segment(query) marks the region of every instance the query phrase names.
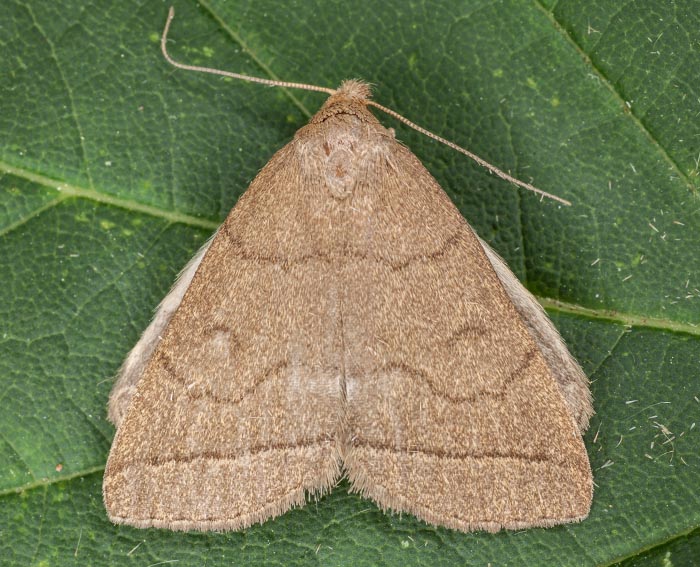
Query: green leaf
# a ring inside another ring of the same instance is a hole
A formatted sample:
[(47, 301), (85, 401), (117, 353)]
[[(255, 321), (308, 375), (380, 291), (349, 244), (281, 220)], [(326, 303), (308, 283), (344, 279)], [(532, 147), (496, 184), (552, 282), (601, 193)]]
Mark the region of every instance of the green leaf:
[(480, 235), (495, 246), (526, 285), (541, 299), (592, 381), (596, 413), (586, 440), (597, 485), (591, 516), (581, 524), (496, 534), (465, 534), (429, 527), (412, 517), (387, 515), (340, 484), (331, 495), (241, 533), (187, 534), (113, 526), (107, 519), (101, 501), (101, 474), (114, 431), (104, 415), (112, 377), (180, 269), (225, 216), (255, 174), (325, 100), (320, 94), (276, 89), (173, 69), (160, 56), (158, 41), (168, 7), (160, 2), (6, 2), (0, 33), (0, 355), (0, 565), (146, 565), (177, 560), (177, 565), (605, 565), (652, 565), (694, 557), (700, 541), (700, 265), (698, 58), (700, 15), (695, 2), (541, 1), (362, 2), (178, 1), (170, 49), (179, 60), (261, 76), (333, 86), (346, 78), (361, 77), (376, 84), (375, 99), (520, 177), (574, 202), (568, 209), (510, 187), (460, 155), (384, 117), (380, 117), (425, 163)]

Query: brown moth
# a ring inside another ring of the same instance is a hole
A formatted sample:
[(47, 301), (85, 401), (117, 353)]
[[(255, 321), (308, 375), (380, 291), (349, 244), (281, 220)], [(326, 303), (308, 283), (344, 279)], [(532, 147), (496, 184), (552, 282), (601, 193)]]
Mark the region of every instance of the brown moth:
[(345, 81), (291, 142), (271, 157), (211, 240), (190, 262), (124, 364), (109, 400), (109, 418), (118, 426), (104, 475), (104, 500), (111, 521), (137, 526), (189, 530), (237, 530), (304, 504), (308, 494), (326, 493), (345, 475), (354, 490), (387, 510), (407, 512), (430, 523), (464, 531), (511, 529), (554, 525), (586, 518), (592, 501), (592, 474), (582, 438), (592, 412), (588, 381), (538, 303), (487, 244), (479, 239), (429, 172), (368, 110), (370, 89), (359, 81)]

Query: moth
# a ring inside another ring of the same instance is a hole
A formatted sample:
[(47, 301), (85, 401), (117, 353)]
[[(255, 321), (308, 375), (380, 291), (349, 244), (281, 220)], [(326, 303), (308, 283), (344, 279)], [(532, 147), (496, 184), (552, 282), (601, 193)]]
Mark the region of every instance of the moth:
[(587, 379), (535, 298), (524, 288), (502, 260), (471, 228), (420, 160), (369, 112), (370, 90), (362, 81), (345, 81), (292, 140), (269, 160), (212, 238), (189, 263), (123, 365), (109, 400), (109, 416), (117, 428), (104, 475), (104, 500), (110, 519), (115, 523), (180, 530), (238, 530), (304, 505), (307, 496), (325, 494), (345, 475), (353, 489), (383, 509), (410, 513), (429, 523), (463, 531), (515, 529), (579, 521), (588, 515), (592, 497), (592, 475), (582, 436), (593, 410)]

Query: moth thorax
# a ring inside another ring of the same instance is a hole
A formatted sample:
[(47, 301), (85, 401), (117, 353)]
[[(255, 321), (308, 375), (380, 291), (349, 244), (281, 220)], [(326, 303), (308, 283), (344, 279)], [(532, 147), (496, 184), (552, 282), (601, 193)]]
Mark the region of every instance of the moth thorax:
[(355, 186), (359, 169), (359, 164), (356, 140), (349, 138), (340, 137), (325, 140), (322, 145), (322, 169), (328, 190), (335, 199), (344, 199), (351, 195)]

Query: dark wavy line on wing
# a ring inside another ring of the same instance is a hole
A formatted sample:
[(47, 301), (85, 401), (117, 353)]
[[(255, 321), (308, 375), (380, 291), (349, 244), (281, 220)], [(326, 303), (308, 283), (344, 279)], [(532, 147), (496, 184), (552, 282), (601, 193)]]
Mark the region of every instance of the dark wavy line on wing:
[(246, 457), (254, 457), (266, 453), (273, 453), (283, 451), (293, 451), (314, 448), (322, 448), (326, 447), (331, 450), (334, 448), (335, 440), (331, 437), (325, 435), (307, 441), (290, 444), (283, 443), (252, 447), (235, 454), (229, 454), (221, 452), (208, 451), (185, 456), (167, 457), (160, 456), (148, 459), (139, 459), (134, 462), (125, 464), (124, 466), (114, 469), (114, 472), (135, 464), (159, 467), (172, 463), (181, 464), (188, 464), (198, 460), (208, 460), (212, 461), (231, 460), (237, 460)]
[(350, 250), (339, 250), (332, 253), (316, 252), (306, 254), (293, 258), (281, 255), (267, 255), (246, 251), (242, 242), (228, 231), (225, 224), (221, 229), (231, 241), (234, 257), (245, 260), (279, 265), (284, 271), (295, 265), (310, 262), (315, 260), (329, 264), (333, 264), (338, 259), (352, 258), (360, 260), (366, 260), (387, 265), (394, 271), (400, 271), (414, 263), (431, 261), (446, 256), (449, 249), (457, 244), (462, 236), (462, 231), (457, 231), (445, 240), (443, 244), (432, 252), (410, 256), (401, 261), (392, 262), (380, 257), (374, 257), (364, 253)]
[(259, 386), (271, 378), (277, 375), (289, 366), (289, 361), (283, 360), (269, 367), (255, 377), (251, 385), (246, 388), (237, 396), (224, 397), (216, 394), (206, 389), (199, 392), (188, 389), (186, 380), (178, 375), (169, 358), (163, 352), (158, 352), (156, 355), (162, 367), (166, 372), (168, 376), (183, 387), (183, 391), (190, 399), (198, 399), (205, 397), (217, 403), (238, 404), (242, 402), (245, 398), (254, 393)]
[[(502, 398), (505, 394), (508, 386), (514, 382), (529, 366), (535, 355), (536, 350), (533, 346), (524, 354), (522, 362), (503, 380), (499, 388), (492, 390), (483, 390), (475, 394), (465, 396), (446, 392), (438, 388), (427, 373), (403, 362), (394, 362), (384, 365), (376, 370), (376, 373), (397, 370), (420, 382), (425, 382), (434, 395), (453, 404), (459, 404), (467, 402), (474, 402), (484, 397), (495, 398)], [(189, 390), (185, 380), (178, 376), (169, 359), (162, 352), (157, 355), (162, 368), (168, 373), (169, 377), (182, 386), (185, 394), (192, 399), (198, 399), (205, 397), (219, 404), (239, 404), (247, 397), (255, 392), (259, 386), (271, 378), (278, 375), (289, 366), (289, 362), (284, 360), (270, 367), (256, 377), (252, 384), (237, 396), (223, 397), (207, 390), (196, 392)]]
[(463, 452), (454, 452), (439, 450), (431, 450), (415, 447), (403, 449), (398, 449), (394, 446), (367, 441), (356, 435), (353, 438), (350, 453), (355, 449), (367, 449), (378, 452), (386, 452), (394, 454), (403, 454), (408, 456), (417, 455), (421, 455), (438, 459), (446, 459), (463, 460), (468, 458), (479, 459), (508, 459), (517, 460), (530, 463), (549, 463), (558, 464), (553, 457), (549, 457), (543, 454), (531, 454), (511, 452), (486, 451), (480, 452), (465, 451)]
[(394, 370), (399, 370), (415, 380), (427, 383), (431, 391), (436, 397), (444, 399), (453, 404), (459, 404), (467, 402), (475, 402), (483, 397), (496, 398), (502, 398), (505, 394), (509, 385), (513, 383), (521, 373), (522, 374), (533, 361), (536, 351), (535, 347), (531, 347), (524, 355), (521, 363), (515, 368), (510, 373), (502, 382), (499, 388), (492, 390), (483, 390), (475, 394), (462, 396), (445, 392), (437, 387), (426, 372), (422, 371), (402, 362), (395, 362), (387, 364), (378, 369), (377, 372), (386, 372)]

